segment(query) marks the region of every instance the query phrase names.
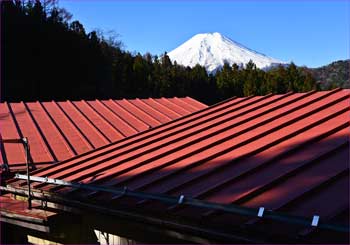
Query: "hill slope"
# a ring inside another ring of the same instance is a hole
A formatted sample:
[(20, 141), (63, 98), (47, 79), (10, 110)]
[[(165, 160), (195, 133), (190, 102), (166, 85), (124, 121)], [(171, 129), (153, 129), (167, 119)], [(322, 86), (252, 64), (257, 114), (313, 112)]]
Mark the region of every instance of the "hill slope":
[(328, 89), (336, 87), (349, 88), (350, 88), (350, 60), (338, 60), (340, 61), (331, 62), (333, 63), (317, 68), (309, 69), (318, 83), (320, 83), (322, 89)]

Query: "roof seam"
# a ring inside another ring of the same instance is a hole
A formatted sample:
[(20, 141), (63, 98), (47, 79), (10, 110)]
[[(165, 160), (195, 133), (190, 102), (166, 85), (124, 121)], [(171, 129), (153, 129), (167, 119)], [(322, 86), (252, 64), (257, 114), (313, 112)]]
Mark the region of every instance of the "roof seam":
[(130, 128), (136, 132), (140, 132), (135, 128), (129, 123), (120, 116), (115, 112), (108, 106), (103, 102), (103, 101), (97, 100), (98, 103), (107, 110), (113, 115), (118, 118), (122, 122)]
[(62, 137), (66, 143), (66, 147), (67, 145), (71, 152), (70, 156), (71, 155), (73, 156), (77, 154), (73, 146), (67, 138), (66, 136), (53, 118), (52, 116), (47, 110), (44, 105), (40, 102), (39, 103), (48, 117), (50, 118), (51, 123), (55, 126), (59, 133)]
[[(125, 135), (118, 129), (112, 124), (111, 123), (110, 121), (99, 112), (88, 102), (84, 100), (83, 99), (83, 103), (87, 105), (97, 116), (103, 119), (103, 122), (106, 122), (106, 126), (107, 125), (115, 131), (123, 137), (126, 137), (126, 135)], [(112, 142), (112, 139), (110, 139), (110, 142)]]
[[(163, 98), (154, 99), (156, 102), (166, 107), (167, 107), (166, 104), (172, 105), (170, 106), (174, 108), (175, 109), (171, 109), (180, 115), (188, 115), (189, 111), (182, 107), (181, 107), (175, 103), (173, 103), (170, 99), (161, 97)], [(204, 108), (205, 109), (209, 107)], [(202, 110), (204, 109), (199, 109)]]
[[(124, 108), (122, 109), (128, 112), (128, 114), (133, 115), (134, 118), (137, 118), (138, 121), (140, 121), (149, 128), (152, 128), (151, 124), (148, 123), (143, 120), (138, 116), (133, 113), (127, 108), (121, 104), (119, 103), (117, 102), (119, 101), (113, 101), (119, 105), (119, 107)], [(135, 107), (134, 105), (129, 102), (128, 104), (129, 104)], [(137, 106), (136, 109), (138, 110)], [(153, 118), (152, 118), (153, 120), (155, 119)]]
[(67, 102), (71, 105), (71, 107), (75, 109), (75, 110), (86, 123), (87, 121), (87, 125), (94, 131), (99, 135), (101, 139), (105, 141), (106, 143), (110, 143), (111, 142), (104, 134), (100, 129), (96, 127), (90, 119), (83, 113), (81, 111), (76, 104), (70, 101)]
[[(220, 188), (224, 185), (231, 184), (231, 183), (236, 181), (239, 179), (251, 174), (253, 171), (257, 171), (257, 170), (269, 165), (281, 158), (287, 155), (291, 154), (296, 150), (304, 147), (312, 142), (321, 140), (322, 139), (329, 136), (335, 132), (336, 132), (344, 128), (347, 125), (341, 125), (341, 126), (328, 131), (327, 132), (312, 138), (304, 143), (287, 151), (288, 152), (283, 152), (277, 155), (268, 161), (241, 174), (229, 180), (223, 182), (211, 188), (210, 192), (212, 192), (219, 188)], [(203, 192), (197, 197), (202, 198), (206, 195), (210, 195), (210, 193), (208, 192)], [(229, 162), (232, 163), (237, 161), (241, 159), (234, 159)], [(213, 172), (209, 174), (214, 174)]]
[[(137, 98), (136, 100), (138, 101), (153, 111), (157, 113), (163, 117), (167, 118), (168, 121), (170, 121), (173, 119), (171, 118), (167, 115), (158, 110), (157, 110), (147, 103), (142, 100)], [(140, 108), (141, 110), (141, 107), (140, 107), (136, 105), (134, 105)], [(146, 112), (143, 108), (142, 110)], [(148, 115), (152, 115), (150, 114), (148, 113)], [(159, 121), (158, 118), (157, 120)]]
[[(153, 148), (138, 154), (137, 155), (132, 157), (132, 158), (125, 159), (115, 164), (120, 164), (128, 161), (132, 159), (140, 156), (152, 151), (153, 149)], [(94, 164), (99, 164), (104, 162), (105, 161), (110, 160), (116, 157), (117, 156), (112, 156), (112, 157), (105, 159), (99, 161)], [(110, 168), (114, 166), (114, 164), (111, 164), (107, 167), (105, 168)], [(87, 167), (82, 167), (81, 170), (89, 168), (89, 166), (85, 166)], [(106, 169), (104, 168), (100, 168), (99, 171), (103, 171)], [(158, 157), (163, 156), (165, 153), (161, 155), (158, 155)], [(120, 154), (117, 155), (121, 155), (126, 153), (124, 152)], [(130, 149), (128, 152), (132, 151), (134, 149)], [(185, 147), (189, 144), (187, 144), (182, 147)], [(184, 136), (184, 138), (188, 137), (188, 135), (186, 136)], [(156, 139), (156, 141), (159, 141), (159, 139)], [(92, 157), (95, 158), (99, 156), (97, 156)], [(62, 171), (62, 168), (59, 170)], [(155, 148), (159, 148), (158, 146)], [(202, 128), (200, 131), (203, 130)], [(174, 151), (175, 149), (171, 150)], [(215, 133), (212, 134), (215, 135)], [(169, 137), (169, 135), (166, 136)], [(190, 141), (189, 145), (191, 143)], [(253, 103), (255, 102), (250, 102)], [(271, 103), (270, 101), (269, 103)], [(237, 104), (239, 104), (238, 102)], [(87, 159), (86, 161), (88, 161)]]
[[(170, 112), (175, 114), (179, 117), (183, 116), (182, 115), (176, 112), (170, 108), (168, 108), (154, 99), (153, 98), (149, 98), (149, 100), (150, 100), (156, 104), (160, 107), (164, 109), (165, 110), (171, 111)], [(145, 102), (146, 104), (146, 101)]]
[[(134, 143), (143, 139), (147, 138), (148, 131), (143, 131), (136, 134), (120, 140), (100, 147), (99, 148), (100, 151), (104, 150), (107, 148), (112, 147), (117, 147), (111, 151), (124, 147), (118, 144), (125, 144), (124, 146), (128, 146)], [(204, 108), (191, 114), (188, 114), (180, 118), (175, 119), (169, 122), (159, 126), (153, 128), (153, 130), (161, 130), (161, 132), (163, 132), (167, 129), (163, 129), (164, 127), (168, 127), (170, 124), (171, 129), (175, 127), (171, 125), (178, 122), (179, 121), (183, 121), (200, 113), (202, 113), (214, 108), (215, 108), (223, 104), (236, 99), (236, 97), (234, 97), (220, 102), (209, 107)], [(75, 156), (69, 159), (61, 161), (60, 163), (63, 164), (67, 163), (70, 161), (77, 160), (78, 158), (82, 158), (95, 152), (96, 151), (93, 150), (86, 152), (79, 155), (80, 156)], [(238, 103), (239, 103), (248, 99), (250, 99), (254, 96), (248, 96), (237, 102)], [(125, 111), (125, 109), (118, 104), (113, 100), (110, 101), (114, 103), (114, 104), (118, 106)], [(45, 169), (42, 169), (31, 172), (34, 174), (41, 172), (43, 170), (47, 170)], [(127, 110), (126, 113), (130, 114)], [(139, 140), (138, 137), (142, 137)], [(128, 142), (126, 141), (131, 141), (132, 142)], [(156, 133), (152, 134), (155, 135)], [(142, 120), (141, 123), (143, 123)]]
[(94, 149), (95, 148), (88, 138), (85, 135), (75, 123), (64, 110), (57, 102), (53, 101), (52, 102), (61, 112), (65, 117), (73, 126), (76, 130), (81, 139), (92, 149)]
[(49, 157), (54, 161), (56, 162), (57, 160), (57, 158), (53, 151), (53, 150), (50, 146), (47, 140), (47, 139), (43, 133), (34, 117), (31, 112), (28, 108), (28, 105), (25, 103), (23, 103), (24, 106), (26, 111), (33, 122), (36, 128), (36, 129), (39, 133), (39, 134), (44, 142), (47, 150), (49, 151), (50, 155)]
[[(151, 126), (147, 124), (141, 120), (133, 114), (131, 113), (115, 101), (114, 100), (110, 100), (117, 108), (123, 111), (130, 117), (131, 117), (137, 121), (144, 126), (148, 128)], [(144, 132), (137, 129), (137, 128), (130, 123), (128, 122), (131, 126), (135, 128), (138, 132)], [(123, 121), (124, 119), (127, 123), (127, 120), (123, 118)], [(132, 137), (134, 136), (129, 136)]]
[(134, 107), (139, 111), (147, 116), (151, 118), (159, 124), (160, 124), (161, 126), (162, 122), (156, 118), (152, 116), (144, 110), (139, 107), (134, 103), (130, 100), (130, 101), (124, 99), (123, 101), (125, 101), (125, 103), (129, 104)]
[[(252, 102), (247, 103), (249, 104), (253, 104), (257, 102), (258, 101), (260, 101), (270, 97), (271, 96), (267, 96), (265, 97), (264, 97)], [(137, 155), (134, 157), (137, 157), (141, 155), (143, 155), (148, 152), (152, 150), (151, 148), (150, 150), (144, 151), (144, 152)], [(94, 164), (97, 164), (102, 163), (111, 158), (109, 158), (101, 160)], [(131, 159), (125, 159), (122, 161), (117, 163), (120, 164), (123, 162), (123, 163)], [(94, 158), (99, 157), (97, 156), (101, 154), (99, 154), (91, 158), (88, 159), (91, 160)], [(100, 168), (100, 171), (102, 171), (106, 168)], [(233, 103), (236, 104), (240, 104), (241, 101), (237, 102), (239, 103)], [(134, 149), (131, 149), (127, 151), (130, 152)], [(117, 155), (121, 155), (126, 153), (124, 152), (120, 154)], [(109, 165), (108, 168), (112, 167), (113, 165)], [(87, 166), (83, 168), (80, 169), (84, 169), (89, 167)], [(60, 171), (62, 171), (62, 167), (61, 165)], [(236, 109), (232, 109), (233, 112)], [(156, 141), (160, 140), (158, 139), (154, 140)], [(111, 157), (112, 160), (115, 157)], [(269, 102), (267, 103), (271, 103), (273, 102)], [(278, 97), (277, 99), (274, 100), (278, 100)], [(210, 122), (210, 119), (206, 119), (209, 120)], [(252, 111), (254, 109), (253, 107)], [(215, 135), (214, 132), (213, 135)], [(169, 137), (169, 135), (166, 136)], [(187, 145), (183, 146), (186, 147), (186, 146)], [(224, 112), (223, 115), (225, 114)], [(235, 115), (234, 118), (236, 117)], [(105, 151), (104, 154), (106, 153)], [(201, 130), (203, 130), (202, 128)], [(159, 148), (158, 146), (157, 148)], [(133, 156), (132, 158), (134, 158)], [(86, 161), (88, 161), (87, 159)]]
[[(206, 149), (210, 148), (219, 143), (216, 142), (224, 142), (236, 136), (239, 133), (236, 133), (213, 143), (186, 154), (176, 159), (166, 163), (160, 166), (144, 171), (138, 175), (138, 177), (149, 173), (150, 172), (156, 171), (166, 166), (171, 165), (192, 155), (201, 152)], [(224, 150), (211, 155), (210, 157), (206, 158), (200, 162), (209, 160), (239, 147), (246, 144), (247, 142), (251, 142), (258, 138), (260, 138), (266, 135), (283, 127), (289, 123), (287, 122), (267, 131), (264, 132), (245, 141), (235, 145), (234, 147), (230, 147)], [(290, 137), (293, 137), (293, 134), (297, 134), (306, 130), (302, 130), (309, 127), (314, 126), (320, 123), (325, 120), (321, 120), (317, 122), (307, 126), (302, 129), (297, 131), (290, 135)], [(337, 114), (346, 112), (348, 109), (347, 107), (339, 112), (334, 113), (334, 115), (339, 115)], [(270, 118), (258, 124), (263, 124), (267, 121), (273, 121), (275, 118)], [(319, 109), (316, 109), (300, 118), (306, 117), (312, 114), (313, 111), (317, 111)], [(145, 164), (141, 164), (134, 165), (131, 169), (140, 167)], [(168, 178), (170, 174), (157, 179), (156, 181), (159, 181), (164, 178)], [(167, 156), (170, 152), (177, 151), (178, 149), (174, 148), (166, 154)], [(120, 184), (133, 178), (133, 176), (129, 176), (128, 180), (123, 180)], [(255, 150), (249, 154), (253, 155), (260, 151)], [(271, 146), (273, 142), (263, 147), (263, 149)], [(189, 166), (181, 168), (181, 171), (185, 171)], [(280, 139), (274, 141), (274, 144), (278, 144), (278, 142), (282, 140)], [(161, 157), (166, 153), (156, 156), (156, 158)], [(194, 163), (190, 165), (197, 166), (199, 164)], [(242, 131), (246, 132), (250, 130), (249, 128)], [(329, 104), (334, 104), (338, 101), (334, 101)], [(322, 107), (327, 109), (328, 104)], [(152, 161), (155, 160), (151, 158), (147, 161)], [(193, 145), (193, 141), (187, 144)], [(285, 114), (291, 113), (287, 111), (283, 114)], [(282, 137), (282, 139), (286, 138), (288, 136)], [(280, 117), (282, 114), (279, 115), (275, 117)], [(145, 188), (148, 185), (144, 185)], [(330, 116), (326, 118), (331, 118)], [(154, 184), (153, 182), (149, 184)]]

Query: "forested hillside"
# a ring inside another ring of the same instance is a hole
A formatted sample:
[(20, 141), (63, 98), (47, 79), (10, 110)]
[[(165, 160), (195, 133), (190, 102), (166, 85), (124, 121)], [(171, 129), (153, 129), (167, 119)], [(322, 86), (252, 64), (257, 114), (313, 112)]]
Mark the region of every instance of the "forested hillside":
[(210, 104), (232, 96), (263, 95), (269, 93), (284, 93), (288, 91), (308, 91), (312, 89), (317, 89), (317, 84), (309, 69), (299, 68), (292, 63), (285, 67), (281, 66), (268, 71), (259, 70), (251, 61), (243, 68), (226, 65), (214, 75), (208, 75), (204, 67), (198, 65), (193, 68), (181, 66), (171, 62), (166, 53), (159, 57), (149, 54), (144, 55), (131, 53), (122, 49), (121, 41), (101, 34), (95, 31), (87, 33), (80, 21), (73, 21), (70, 14), (65, 10), (59, 7), (57, 2), (52, 0), (47, 1), (1, 1), (1, 72), (2, 76), (1, 101), (67, 100), (121, 98), (173, 96), (190, 96), (205, 103)]
[(331, 64), (317, 68), (313, 69), (309, 69), (315, 78), (317, 83), (319, 83), (322, 89), (329, 89), (337, 87), (348, 88), (350, 88), (350, 60), (339, 60), (341, 61), (332, 62)]

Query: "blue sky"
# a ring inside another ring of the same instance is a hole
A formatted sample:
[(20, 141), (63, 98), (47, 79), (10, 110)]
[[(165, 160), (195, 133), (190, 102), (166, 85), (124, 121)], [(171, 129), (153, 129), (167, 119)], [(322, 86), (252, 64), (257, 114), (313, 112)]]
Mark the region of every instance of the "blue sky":
[(267, 55), (288, 62), (293, 61), (298, 65), (306, 65), (310, 67), (316, 67), (324, 65), (336, 60), (349, 58), (350, 0), (318, 1), (314, 0), (306, 1), (299, 0), (289, 1), (246, 1), (222, 0), (217, 1), (203, 0), (141, 1), (132, 0), (127, 1), (61, 0), (58, 4), (73, 14), (73, 20), (78, 19), (88, 31), (100, 29), (106, 32), (113, 31), (119, 34), (126, 50), (143, 53), (148, 52), (159, 55), (165, 51), (170, 51), (196, 34), (208, 32), (218, 32), (250, 48)]

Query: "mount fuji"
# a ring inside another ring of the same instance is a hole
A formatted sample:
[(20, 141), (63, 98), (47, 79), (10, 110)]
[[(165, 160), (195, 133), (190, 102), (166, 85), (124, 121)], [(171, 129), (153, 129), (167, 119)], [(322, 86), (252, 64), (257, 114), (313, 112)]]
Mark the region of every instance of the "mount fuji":
[(265, 69), (280, 64), (286, 64), (285, 62), (278, 60), (257, 52), (246, 47), (228, 38), (217, 32), (213, 33), (209, 33), (197, 34), (181, 45), (167, 54), (173, 63), (175, 61), (179, 64), (186, 66), (194, 67), (197, 64), (204, 66), (209, 73), (215, 73), (218, 69), (222, 68), (225, 62), (231, 65), (235, 63), (238, 65), (242, 65), (246, 64), (251, 60), (255, 63), (258, 68)]

